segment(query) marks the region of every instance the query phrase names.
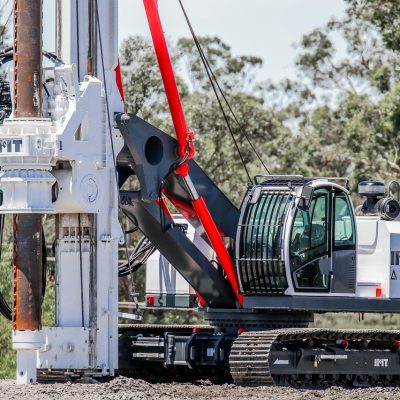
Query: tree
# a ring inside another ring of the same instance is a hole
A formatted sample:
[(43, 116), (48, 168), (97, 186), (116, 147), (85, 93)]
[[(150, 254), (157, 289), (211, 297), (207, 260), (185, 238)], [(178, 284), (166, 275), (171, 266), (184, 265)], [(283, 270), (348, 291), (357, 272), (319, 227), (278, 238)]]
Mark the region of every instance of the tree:
[(387, 47), (392, 50), (396, 51), (400, 51), (400, 3), (396, 0), (346, 0), (349, 5), (348, 13), (355, 16), (359, 20), (367, 20), (378, 29)]
[[(341, 176), (351, 176), (353, 190), (360, 180), (373, 178), (378, 179), (391, 180), (400, 175), (399, 160), (399, 141), (398, 137), (400, 116), (399, 101), (400, 59), (395, 39), (398, 34), (400, 14), (397, 1), (349, 1), (346, 15), (340, 20), (333, 19), (324, 26), (304, 35), (298, 47), (298, 56), (296, 63), (298, 70), (298, 80), (282, 82), (268, 87), (267, 100), (283, 115), (282, 119), (302, 139), (299, 144), (299, 165), (303, 172), (314, 175)], [(339, 52), (335, 44), (339, 35), (347, 46), (345, 52)], [(383, 21), (390, 21), (390, 35), (386, 29)], [(273, 103), (272, 98), (280, 99)]]
[[(262, 63), (261, 58), (250, 56), (233, 57), (230, 47), (217, 37), (200, 37), (200, 43), (215, 75), (233, 107), (242, 127), (237, 126), (229, 114), (229, 120), (251, 174), (264, 172), (242, 132), (249, 137), (273, 173), (298, 174), (317, 176), (350, 176), (354, 190), (360, 180), (370, 178), (390, 180), (400, 175), (398, 134), (400, 117), (399, 99), (400, 59), (395, 39), (399, 29), (399, 5), (394, 1), (381, 1), (346, 0), (348, 4), (345, 16), (339, 20), (335, 19), (303, 36), (298, 46), (297, 69), (299, 78), (275, 83), (269, 82), (259, 83), (255, 78), (257, 69)], [(197, 160), (223, 190), (239, 204), (246, 187), (247, 177), (232, 141), (193, 41), (189, 39), (180, 39), (176, 46), (170, 45), (189, 125), (197, 134)], [(125, 81), (128, 85), (128, 108), (169, 132), (173, 131), (163, 88), (151, 43), (141, 38), (131, 38), (122, 45), (125, 51), (123, 59)], [(339, 52), (336, 45), (338, 35), (344, 41), (347, 50)], [(390, 29), (385, 25), (390, 20)]]
[[(223, 88), (225, 92), (229, 93), (243, 91), (251, 91), (257, 68), (261, 66), (263, 62), (261, 58), (253, 56), (232, 56), (231, 47), (225, 43), (220, 38), (213, 36), (205, 36), (199, 38), (199, 42), (210, 65), (214, 74)], [(202, 91), (207, 92), (211, 90), (211, 86), (194, 41), (187, 38), (180, 38), (177, 43), (177, 50), (187, 69), (189, 78), (194, 91)]]
[[(9, 38), (7, 29), (11, 19), (11, 13), (3, 23), (0, 22), (0, 50), (4, 48), (8, 43)], [(0, 6), (0, 21), (4, 15), (5, 9), (7, 2), (6, 3), (6, 4)]]
[[(179, 71), (177, 78), (180, 91), (189, 126), (196, 134), (197, 161), (206, 170), (219, 186), (239, 204), (246, 189), (248, 180), (229, 133), (226, 122), (222, 114), (194, 44), (189, 39), (180, 39), (175, 47), (170, 44), (175, 70)], [(283, 134), (289, 135), (290, 131), (283, 125), (282, 121), (264, 106), (264, 99), (250, 91), (254, 82), (255, 71), (261, 64), (261, 59), (250, 56), (234, 57), (229, 46), (216, 37), (200, 37), (200, 42), (216, 76), (239, 120), (240, 127), (234, 120), (227, 109), (226, 110), (234, 134), (238, 141), (247, 166), (252, 175), (264, 171), (260, 168), (260, 164), (245, 137), (246, 134), (263, 155), (266, 164), (273, 166), (279, 154), (279, 140)], [(151, 42), (141, 37), (131, 37), (123, 42), (121, 56), (123, 78), (125, 86), (128, 111), (135, 113), (172, 134), (173, 129), (156, 60)], [(190, 77), (189, 83), (185, 81), (180, 74)]]

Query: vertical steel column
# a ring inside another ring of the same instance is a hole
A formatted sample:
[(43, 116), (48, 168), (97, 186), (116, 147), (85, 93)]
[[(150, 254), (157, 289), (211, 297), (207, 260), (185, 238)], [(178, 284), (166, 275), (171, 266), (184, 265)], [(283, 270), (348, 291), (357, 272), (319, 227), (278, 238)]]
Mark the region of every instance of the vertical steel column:
[(18, 214), (14, 216), (14, 330), (39, 330), (41, 326), (42, 281), (42, 220), (40, 214)]
[[(14, 0), (14, 118), (42, 118), (42, 0)], [(14, 216), (14, 330), (37, 330), (41, 328), (42, 266), (42, 216), (38, 214), (19, 214)]]
[(14, 117), (42, 117), (42, 0), (14, 0)]

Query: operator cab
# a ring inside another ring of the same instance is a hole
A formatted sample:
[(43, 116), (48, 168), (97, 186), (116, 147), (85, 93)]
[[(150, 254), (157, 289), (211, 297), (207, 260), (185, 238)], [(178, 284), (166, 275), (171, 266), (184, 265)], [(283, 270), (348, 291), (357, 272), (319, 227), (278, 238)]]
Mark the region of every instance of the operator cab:
[(249, 191), (243, 202), (237, 235), (236, 248), (236, 266), (243, 293), (250, 295), (285, 295), (324, 294), (354, 294), (356, 290), (356, 240), (355, 217), (348, 190), (334, 181), (326, 179), (306, 178), (299, 176), (282, 176), (263, 177), (262, 183), (257, 176), (256, 184)]

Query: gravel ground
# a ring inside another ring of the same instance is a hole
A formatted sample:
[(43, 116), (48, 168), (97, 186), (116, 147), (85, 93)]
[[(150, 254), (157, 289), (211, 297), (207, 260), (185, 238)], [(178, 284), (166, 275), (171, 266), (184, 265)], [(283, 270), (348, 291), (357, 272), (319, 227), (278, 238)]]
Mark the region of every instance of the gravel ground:
[(89, 384), (71, 383), (22, 386), (16, 386), (14, 382), (10, 380), (0, 381), (0, 400), (81, 400), (97, 400), (101, 399), (118, 400), (144, 400), (153, 399), (162, 400), (166, 399), (227, 400), (269, 399), (274, 400), (326, 399), (355, 400), (389, 399), (393, 400), (400, 397), (400, 388), (380, 388), (346, 389), (338, 387), (322, 390), (303, 390), (291, 388), (273, 387), (258, 387), (248, 388), (225, 384), (221, 385), (214, 385), (207, 382), (200, 382), (196, 384), (180, 383), (149, 383), (142, 380), (126, 378), (117, 378), (108, 383)]

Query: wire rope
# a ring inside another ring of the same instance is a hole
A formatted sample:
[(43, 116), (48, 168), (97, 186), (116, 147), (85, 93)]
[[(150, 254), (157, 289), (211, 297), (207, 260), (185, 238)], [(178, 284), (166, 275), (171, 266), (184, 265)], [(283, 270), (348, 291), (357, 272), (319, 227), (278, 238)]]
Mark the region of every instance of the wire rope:
[(216, 97), (222, 113), (227, 124), (227, 125), (232, 137), (233, 133), (231, 128), (221, 101), (217, 92), (217, 88), (219, 90), (220, 94), (229, 110), (234, 120), (238, 126), (240, 131), (252, 149), (254, 153), (268, 174), (270, 174), (270, 172), (262, 158), (246, 133), (242, 125), (239, 121), (236, 115), (215, 74), (203, 50), (199, 40), (196, 34), (181, 0), (179, 2), (193, 39), (200, 56), (203, 65), (205, 69), (214, 93)]

